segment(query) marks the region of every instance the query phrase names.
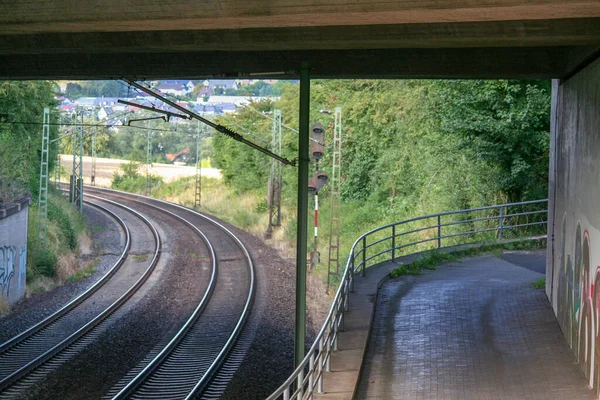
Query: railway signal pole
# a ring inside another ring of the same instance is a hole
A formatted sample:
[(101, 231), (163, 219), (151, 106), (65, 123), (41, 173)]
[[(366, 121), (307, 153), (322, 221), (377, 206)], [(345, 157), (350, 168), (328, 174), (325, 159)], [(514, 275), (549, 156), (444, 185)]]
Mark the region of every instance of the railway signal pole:
[(319, 263), (320, 255), (318, 249), (318, 208), (319, 204), (318, 195), (318, 191), (327, 183), (328, 175), (323, 171), (319, 171), (319, 160), (323, 157), (325, 150), (324, 145), (325, 129), (323, 125), (319, 124), (314, 124), (311, 128), (310, 156), (315, 160), (315, 165), (316, 169), (315, 173), (308, 182), (308, 189), (310, 194), (314, 194), (314, 250), (310, 255), (311, 262), (309, 267), (313, 268)]

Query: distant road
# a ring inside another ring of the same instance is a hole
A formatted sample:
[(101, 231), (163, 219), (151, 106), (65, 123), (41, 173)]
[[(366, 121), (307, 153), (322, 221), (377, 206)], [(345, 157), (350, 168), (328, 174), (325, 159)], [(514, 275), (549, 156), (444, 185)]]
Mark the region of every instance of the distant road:
[[(109, 187), (115, 170), (120, 172), (120, 165), (129, 163), (129, 160), (100, 158), (96, 158), (96, 185), (104, 187)], [(152, 163), (151, 174), (162, 177), (165, 182), (170, 182), (183, 177), (195, 176), (195, 167), (189, 166), (178, 166), (171, 164)], [(90, 183), (91, 179), (91, 157), (83, 157), (83, 165), (84, 183)], [(72, 155), (61, 155), (61, 164), (70, 176), (72, 169), (72, 165), (73, 159)], [(213, 168), (202, 168), (202, 176), (221, 179), (221, 173), (219, 169)], [(145, 174), (145, 163), (140, 166), (140, 173)]]

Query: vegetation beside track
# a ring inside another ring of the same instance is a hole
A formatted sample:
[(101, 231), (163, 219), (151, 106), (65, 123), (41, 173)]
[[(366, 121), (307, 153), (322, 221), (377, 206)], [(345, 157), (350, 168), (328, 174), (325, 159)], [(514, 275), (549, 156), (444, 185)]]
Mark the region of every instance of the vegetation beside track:
[[(0, 204), (7, 204), (25, 192), (32, 195), (32, 203), (29, 208), (27, 256), (27, 293), (33, 293), (48, 290), (63, 282), (67, 278), (77, 272), (79, 266), (76, 257), (82, 250), (86, 252), (90, 242), (87, 228), (81, 215), (53, 188), (49, 188), (48, 205), (47, 245), (45, 249), (37, 248), (37, 203), (39, 187), (40, 159), (40, 152), (42, 128), (38, 125), (19, 124), (18, 122), (42, 122), (43, 107), (54, 108), (57, 104), (54, 99), (57, 90), (52, 82), (42, 81), (31, 81), (25, 82), (0, 82)], [(52, 171), (55, 166), (57, 148), (56, 141), (49, 149), (49, 170)], [(50, 126), (50, 140), (57, 138), (58, 132), (55, 126)], [(52, 123), (58, 119), (55, 113), (51, 116)], [(8, 310), (8, 306), (2, 306), (0, 312)]]

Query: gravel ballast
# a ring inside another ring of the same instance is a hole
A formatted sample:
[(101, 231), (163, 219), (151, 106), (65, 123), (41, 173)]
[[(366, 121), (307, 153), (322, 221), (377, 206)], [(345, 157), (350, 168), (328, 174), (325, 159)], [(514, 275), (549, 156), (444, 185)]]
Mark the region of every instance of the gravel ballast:
[(0, 318), (0, 343), (3, 343), (55, 312), (92, 285), (104, 275), (115, 263), (123, 250), (123, 235), (121, 227), (108, 215), (94, 207), (85, 205), (84, 209), (86, 222), (90, 228), (90, 232), (93, 244), (92, 254), (78, 257), (78, 261), (85, 267), (92, 260), (97, 258), (97, 263), (94, 268), (95, 272), (88, 278), (67, 282), (51, 291), (39, 294), (33, 294), (11, 306), (10, 312)]
[[(221, 399), (261, 399), (273, 392), (293, 372), (294, 346), (295, 287), (295, 263), (280, 257), (275, 249), (268, 246), (260, 239), (216, 218), (212, 217), (237, 235), (247, 247), (255, 264), (257, 288), (252, 311), (246, 325), (246, 333), (241, 335), (252, 338), (250, 344), (243, 349), (245, 353), (242, 364), (229, 383)], [(121, 374), (145, 356), (138, 354), (129, 354), (137, 347), (133, 344), (148, 341), (156, 344), (173, 325), (177, 325), (172, 316), (172, 306), (158, 307), (154, 301), (145, 300), (136, 306), (139, 316), (131, 315), (118, 321), (116, 325), (103, 333), (99, 345), (94, 345), (72, 360), (64, 371), (52, 375), (49, 380), (38, 387), (39, 390), (47, 385), (62, 387), (65, 399), (89, 398), (90, 392), (77, 391), (77, 378), (69, 384), (61, 382), (79, 369), (93, 368), (90, 360), (103, 359), (102, 369), (114, 370), (110, 377), (99, 377), (105, 383), (94, 386), (105, 391)], [(94, 282), (113, 264), (121, 250), (119, 227), (104, 214), (90, 207), (86, 207), (86, 217), (90, 226), (99, 228), (92, 229), (93, 240), (97, 247), (95, 257), (102, 257), (92, 277), (75, 282), (70, 282), (48, 293), (33, 296), (15, 305), (11, 313), (0, 320), (0, 341), (6, 340), (59, 308)], [(108, 361), (115, 352), (124, 354), (126, 361), (116, 361), (113, 366)], [(165, 293), (161, 294), (160, 289), (164, 282), (157, 282), (152, 291), (159, 297), (168, 298)], [(315, 329), (308, 329), (307, 346), (311, 345)], [(176, 274), (171, 272), (163, 277), (175, 280)], [(171, 237), (175, 234), (164, 228)], [(94, 392), (95, 399), (101, 392)], [(152, 337), (144, 339), (144, 334)], [(173, 249), (175, 255), (180, 252)], [(142, 348), (151, 348), (147, 344)]]

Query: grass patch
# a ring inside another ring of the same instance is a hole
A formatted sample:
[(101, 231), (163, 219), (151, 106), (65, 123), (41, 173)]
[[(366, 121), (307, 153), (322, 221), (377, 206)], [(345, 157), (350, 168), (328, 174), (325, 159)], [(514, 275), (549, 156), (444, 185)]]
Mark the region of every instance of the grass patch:
[(74, 274), (68, 277), (66, 280), (68, 282), (78, 281), (79, 280), (88, 278), (92, 276), (96, 270), (94, 267), (90, 266), (87, 267), (78, 271)]
[(532, 282), (533, 289), (545, 289), (546, 284), (545, 282), (545, 278), (542, 278)]
[[(526, 240), (514, 242), (484, 244), (480, 246), (475, 246), (463, 249), (446, 252), (435, 250), (427, 252), (414, 262), (402, 265), (392, 271), (389, 275), (393, 278), (405, 275), (418, 275), (422, 269), (428, 269), (433, 270), (439, 265), (448, 262), (457, 261), (466, 257), (472, 257), (488, 253), (498, 256), (505, 250), (528, 250), (545, 248), (546, 244), (546, 239), (540, 239), (536, 240)], [(545, 287), (545, 280), (542, 287)]]
[(140, 254), (138, 255), (131, 256), (133, 257), (131, 258), (137, 261), (143, 261), (147, 260), (148, 256), (147, 254)]

